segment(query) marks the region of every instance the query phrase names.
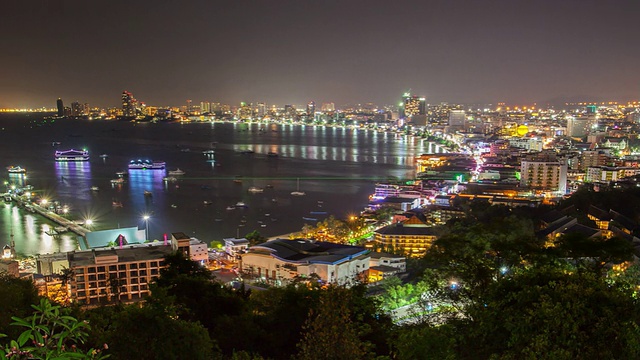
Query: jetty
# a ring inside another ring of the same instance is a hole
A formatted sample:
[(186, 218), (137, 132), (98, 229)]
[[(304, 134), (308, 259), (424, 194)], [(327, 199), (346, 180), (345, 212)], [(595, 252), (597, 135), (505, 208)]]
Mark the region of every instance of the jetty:
[(24, 197), (13, 194), (5, 194), (5, 197), (8, 196), (20, 206), (26, 207), (28, 205), (30, 209), (37, 213), (54, 222), (61, 226), (68, 228), (68, 230), (80, 236), (84, 237), (88, 233), (92, 231), (78, 224), (72, 220), (67, 219), (43, 207), (24, 198)]

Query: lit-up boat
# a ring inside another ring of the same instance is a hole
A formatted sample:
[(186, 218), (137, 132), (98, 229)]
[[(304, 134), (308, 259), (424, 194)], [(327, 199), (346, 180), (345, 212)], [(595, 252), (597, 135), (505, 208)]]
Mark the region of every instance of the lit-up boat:
[(63, 162), (70, 161), (89, 161), (89, 152), (85, 150), (80, 150), (70, 149), (72, 150), (60, 151), (55, 151), (55, 160)]
[(11, 166), (7, 168), (7, 171), (10, 173), (18, 174), (22, 174), (26, 173), (26, 169), (22, 168), (19, 166)]
[(131, 160), (128, 166), (129, 169), (135, 169), (144, 170), (149, 169), (153, 170), (160, 169), (165, 169), (166, 164), (165, 162), (157, 161), (153, 161), (146, 159), (139, 159), (137, 160)]

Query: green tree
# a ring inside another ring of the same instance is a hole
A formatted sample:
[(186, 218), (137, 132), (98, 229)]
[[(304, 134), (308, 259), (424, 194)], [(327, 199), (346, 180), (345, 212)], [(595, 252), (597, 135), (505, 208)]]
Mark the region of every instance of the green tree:
[(322, 292), (318, 309), (310, 311), (309, 316), (303, 328), (304, 334), (302, 339), (298, 346), (300, 350), (298, 360), (319, 360), (360, 359), (369, 358), (368, 344), (361, 342), (357, 327), (352, 320), (350, 310), (347, 305), (349, 301), (349, 290), (339, 287), (332, 287)]
[[(4, 357), (14, 359), (103, 359), (107, 357), (99, 350), (91, 348), (86, 350), (84, 345), (87, 339), (90, 328), (88, 323), (80, 321), (69, 315), (69, 310), (53, 304), (47, 299), (41, 299), (39, 305), (32, 305), (35, 313), (24, 318), (14, 317), (12, 325), (25, 329), (16, 340), (11, 340), (9, 344), (4, 347)], [(103, 348), (108, 349), (106, 343)]]
[(111, 353), (116, 359), (136, 359), (140, 360), (149, 359), (211, 359), (213, 353), (214, 345), (206, 329), (199, 323), (171, 317), (159, 309), (149, 306), (140, 307), (135, 305), (125, 306), (114, 318), (110, 330), (106, 335), (107, 342)]
[(246, 238), (249, 242), (249, 246), (254, 246), (263, 243), (267, 241), (267, 238), (263, 236), (256, 230), (255, 230), (245, 235), (245, 240)]
[(591, 272), (577, 272), (569, 273), (553, 267), (535, 267), (498, 280), (489, 287), (483, 304), (475, 303), (468, 308), (468, 315), (458, 329), (461, 338), (459, 358), (492, 359), (631, 359), (640, 357), (640, 329), (637, 324), (640, 319), (640, 308), (629, 292), (623, 288), (609, 284), (600, 276)]
[(0, 333), (6, 334), (11, 338), (17, 338), (20, 333), (18, 328), (9, 326), (12, 321), (12, 317), (17, 317), (24, 318), (33, 312), (32, 305), (38, 304), (40, 300), (38, 293), (32, 281), (17, 278), (4, 273), (0, 273)]

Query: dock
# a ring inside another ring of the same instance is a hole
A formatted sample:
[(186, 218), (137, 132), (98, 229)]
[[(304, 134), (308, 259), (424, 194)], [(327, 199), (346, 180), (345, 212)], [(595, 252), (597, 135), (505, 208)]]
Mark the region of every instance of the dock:
[(27, 200), (20, 196), (13, 194), (9, 194), (10, 198), (18, 204), (18, 205), (23, 206), (29, 205), (33, 210), (35, 212), (56, 223), (61, 226), (67, 227), (69, 231), (83, 237), (88, 233), (92, 231), (74, 222), (44, 208), (37, 204)]

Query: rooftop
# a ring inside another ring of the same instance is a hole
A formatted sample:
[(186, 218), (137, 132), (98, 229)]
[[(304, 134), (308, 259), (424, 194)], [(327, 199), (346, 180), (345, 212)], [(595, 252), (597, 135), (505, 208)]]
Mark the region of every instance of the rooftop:
[(314, 242), (307, 240), (300, 239), (294, 240), (276, 239), (255, 246), (250, 248), (250, 252), (268, 251), (273, 256), (287, 262), (308, 263), (338, 264), (368, 253), (368, 250), (362, 247), (351, 246), (326, 242)]

